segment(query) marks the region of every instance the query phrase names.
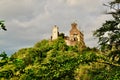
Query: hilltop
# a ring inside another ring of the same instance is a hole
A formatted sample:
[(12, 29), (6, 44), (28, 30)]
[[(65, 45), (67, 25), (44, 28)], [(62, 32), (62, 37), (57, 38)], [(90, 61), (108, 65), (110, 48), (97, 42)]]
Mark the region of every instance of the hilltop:
[[(72, 28), (70, 31), (70, 35), (68, 36), (64, 36), (64, 34), (59, 34), (58, 30), (59, 29), (55, 26), (53, 30), (53, 35), (51, 36), (51, 40), (43, 40), (39, 42), (38, 41), (33, 47), (27, 48), (23, 48), (14, 53), (12, 56), (8, 57), (6, 53), (4, 52), (0, 54), (0, 80), (120, 80), (120, 26), (120, 0), (113, 0), (115, 1), (111, 1), (107, 4), (103, 4), (112, 10), (105, 13), (112, 15), (113, 19), (109, 20), (107, 20), (102, 24), (100, 28), (93, 32), (93, 35), (98, 38), (99, 42), (98, 40), (99, 49), (95, 48), (90, 48), (85, 45), (84, 40), (84, 35), (77, 29), (76, 24), (72, 24)], [(0, 25), (3, 30), (6, 30), (5, 26), (1, 22), (1, 25)]]
[(73, 46), (69, 46), (67, 45), (62, 37), (59, 37), (58, 39), (51, 41), (47, 40), (43, 40), (39, 42), (36, 43), (33, 47), (29, 48), (24, 48), (19, 50), (15, 53), (9, 58), (4, 56), (0, 61), (0, 79), (4, 80), (8, 79), (9, 80), (48, 80), (103, 80), (107, 79), (108, 80), (119, 79), (119, 71), (120, 67), (119, 63), (119, 59), (115, 60), (114, 61), (113, 59), (114, 63), (111, 63), (110, 57), (111, 59), (112, 57), (108, 54), (116, 52), (114, 51), (113, 51), (104, 55), (104, 53), (95, 48), (91, 48), (87, 47), (82, 49), (81, 51), (78, 46), (78, 45)]

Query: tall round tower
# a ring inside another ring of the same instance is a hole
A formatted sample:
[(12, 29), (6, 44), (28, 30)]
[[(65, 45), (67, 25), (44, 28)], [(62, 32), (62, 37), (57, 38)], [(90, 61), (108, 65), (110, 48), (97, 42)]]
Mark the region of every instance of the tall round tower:
[(52, 30), (52, 40), (54, 40), (58, 38), (59, 30), (57, 26), (55, 25)]

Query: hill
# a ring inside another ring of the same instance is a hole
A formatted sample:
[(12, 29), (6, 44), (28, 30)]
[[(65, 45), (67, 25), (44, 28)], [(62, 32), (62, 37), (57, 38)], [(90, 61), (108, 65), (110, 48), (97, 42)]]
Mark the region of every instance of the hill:
[(25, 48), (21, 49), (15, 53), (10, 57), (7, 57), (6, 53), (4, 53), (0, 54), (1, 59), (0, 62), (0, 80), (119, 80), (120, 78), (120, 70), (119, 72), (120, 66), (120, 54), (119, 56), (120, 51), (118, 50), (110, 50), (105, 52), (101, 52), (101, 51), (95, 48), (91, 48), (87, 47), (83, 49), (80, 49), (78, 45), (74, 46), (67, 46), (63, 38), (58, 38), (57, 40), (51, 41), (47, 40), (43, 40), (39, 42), (36, 43), (33, 47), (29, 48)]

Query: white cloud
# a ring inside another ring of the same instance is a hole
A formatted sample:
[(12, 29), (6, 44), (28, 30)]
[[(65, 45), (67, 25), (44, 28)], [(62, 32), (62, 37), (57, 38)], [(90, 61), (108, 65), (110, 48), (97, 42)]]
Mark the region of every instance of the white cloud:
[(14, 19), (28, 20), (39, 14), (41, 11), (42, 13), (44, 9), (43, 8), (43, 7), (45, 3), (45, 1), (40, 1), (40, 2), (37, 0), (1, 0), (3, 1), (0, 0), (0, 8), (1, 6), (0, 11), (0, 17), (4, 19), (4, 18), (7, 19), (11, 19), (16, 18)]
[(68, 5), (73, 6), (79, 5), (80, 1), (81, 0), (66, 0)]
[(51, 34), (52, 26), (56, 25), (55, 24), (59, 26), (60, 32), (64, 32), (69, 35), (69, 31), (71, 27), (71, 23), (77, 20), (78, 24), (82, 31), (84, 31), (85, 39), (86, 43), (88, 46), (92, 46), (96, 45), (96, 40), (93, 39), (92, 35), (92, 31), (99, 27), (105, 20), (109, 18), (108, 16), (103, 15), (103, 13), (102, 13), (105, 9), (104, 7), (103, 9), (102, 3), (106, 0), (0, 0), (0, 9), (0, 17), (1, 19), (5, 19), (6, 22), (5, 23), (8, 30), (7, 32), (1, 31), (0, 38), (1, 38), (0, 45), (1, 45), (0, 48), (11, 51), (9, 50), (16, 50), (16, 48), (21, 48), (25, 46), (32, 46), (35, 42), (45, 38), (50, 38)]

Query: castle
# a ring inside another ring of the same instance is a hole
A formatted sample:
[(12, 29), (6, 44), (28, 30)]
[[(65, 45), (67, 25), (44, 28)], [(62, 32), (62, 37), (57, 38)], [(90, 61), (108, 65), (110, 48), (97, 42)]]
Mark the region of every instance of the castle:
[[(84, 38), (84, 36), (82, 32), (78, 30), (77, 26), (77, 22), (76, 24), (75, 22), (71, 24), (71, 30), (69, 32), (69, 36), (64, 36), (64, 39), (67, 45), (69, 46), (73, 46), (77, 44), (81, 45), (79, 46), (81, 47), (85, 47)], [(54, 40), (58, 38), (59, 36), (59, 28), (55, 25), (52, 30), (52, 33), (51, 40)]]

